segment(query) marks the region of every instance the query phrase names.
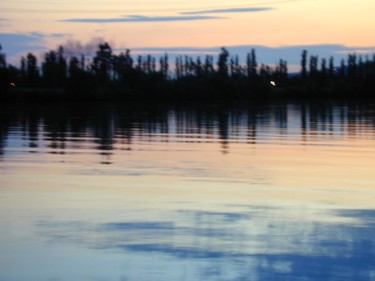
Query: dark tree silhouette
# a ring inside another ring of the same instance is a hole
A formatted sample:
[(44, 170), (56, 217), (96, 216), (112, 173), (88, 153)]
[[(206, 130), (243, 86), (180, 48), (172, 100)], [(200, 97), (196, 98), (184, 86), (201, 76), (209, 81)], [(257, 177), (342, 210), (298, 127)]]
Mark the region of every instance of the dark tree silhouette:
[(76, 77), (79, 71), (81, 71), (80, 64), (80, 63), (77, 57), (71, 57), (69, 63), (69, 77), (71, 78)]
[(4, 54), (2, 50), (2, 46), (0, 43), (0, 68), (6, 68), (6, 59), (5, 52)]
[(346, 76), (346, 71), (345, 60), (343, 59), (341, 60), (340, 71), (340, 77), (343, 78)]
[(5, 53), (2, 52), (2, 47), (0, 43), (0, 94), (3, 92), (8, 85), (8, 81), (6, 65), (6, 58)]
[(20, 69), (6, 64), (5, 55), (0, 47), (0, 80), (2, 92), (8, 92), (11, 82), (21, 89), (15, 89), (11, 95), (1, 95), (11, 97), (14, 93), (26, 91), (37, 98), (46, 97), (47, 92), (55, 93), (68, 98), (85, 100), (96, 99), (177, 99), (236, 99), (280, 97), (284, 96), (307, 97), (311, 96), (370, 95), (375, 85), (375, 57), (365, 57), (349, 54), (347, 60), (343, 59), (340, 66), (336, 70), (333, 57), (320, 59), (316, 56), (307, 57), (307, 50), (303, 50), (301, 54), (301, 68), (300, 75), (289, 75), (287, 62), (281, 58), (274, 67), (263, 63), (259, 68), (254, 48), (248, 53), (243, 64), (238, 55), (230, 55), (226, 48), (221, 48), (215, 65), (213, 56), (207, 54), (204, 58), (179, 55), (175, 61), (175, 67), (170, 68), (167, 53), (157, 59), (151, 55), (141, 56), (134, 62), (129, 50), (114, 55), (108, 43), (98, 44), (98, 49), (92, 61), (86, 61), (84, 55), (80, 58), (70, 57), (69, 63), (65, 60), (63, 47), (46, 53), (41, 64), (41, 74), (39, 71), (36, 56), (30, 53), (26, 57), (22, 57)]
[(328, 73), (331, 79), (332, 78), (333, 78), (335, 70), (334, 63), (334, 59), (332, 55), (329, 60), (329, 68)]
[(222, 77), (227, 77), (228, 75), (228, 64), (227, 66), (228, 61), (229, 53), (226, 48), (222, 47), (221, 49), (221, 53), (219, 54), (218, 63), (217, 62), (218, 68), (218, 74)]
[(323, 58), (321, 62), (321, 71), (323, 79), (325, 76), (326, 78), (327, 70), (327, 62), (325, 58)]
[(119, 80), (120, 84), (127, 85), (128, 85), (130, 81), (128, 80), (132, 79), (132, 76), (134, 71), (133, 66), (133, 60), (130, 54), (130, 50), (128, 48), (125, 53), (121, 52), (118, 56), (113, 56), (113, 69), (115, 78)]
[(176, 78), (179, 79), (182, 77), (182, 65), (181, 58), (179, 55), (177, 58), (176, 56), (175, 64), (175, 68)]
[(236, 56), (232, 56), (230, 62), (230, 72), (231, 76), (233, 79), (237, 79), (241, 76), (242, 70), (241, 65), (240, 67), (239, 59), (238, 55), (234, 55)]
[(200, 78), (201, 78), (204, 72), (201, 60), (199, 56), (197, 58), (196, 68), (197, 66), (196, 71), (196, 76)]
[(257, 63), (255, 49), (253, 49), (252, 48), (251, 53), (247, 54), (247, 74), (249, 78), (253, 78), (257, 76)]
[(112, 50), (108, 43), (104, 42), (106, 43), (100, 44), (99, 45), (99, 49), (96, 53), (96, 55), (93, 60), (92, 67), (93, 70), (95, 74), (99, 79), (99, 81), (105, 85), (109, 83), (113, 64), (113, 61)]
[(302, 51), (301, 60), (301, 74), (303, 78), (305, 78), (307, 74), (307, 67), (306, 69), (307, 61), (307, 51), (305, 50)]
[(27, 58), (22, 57), (21, 62), (21, 75), (23, 76), (25, 85), (29, 87), (32, 87), (39, 86), (39, 82), (40, 78), (39, 72), (37, 64), (37, 60), (36, 56), (31, 53), (28, 53), (26, 57)]
[(356, 78), (357, 74), (357, 55), (355, 54), (349, 54), (348, 59), (348, 77), (353, 79)]
[(61, 45), (58, 49), (58, 70), (57, 74), (58, 78), (58, 86), (63, 87), (66, 81), (67, 77), (67, 62), (64, 56), (64, 50), (62, 46)]
[(278, 83), (284, 83), (288, 77), (288, 69), (286, 60), (280, 59), (279, 63), (276, 67), (274, 72), (274, 76)]
[(164, 56), (160, 58), (160, 72), (164, 79), (166, 79), (168, 76), (168, 68), (169, 70), (168, 61), (168, 56), (166, 53)]
[(213, 56), (209, 55), (206, 55), (204, 68), (204, 72), (206, 76), (207, 77), (212, 75), (214, 71), (213, 62)]
[(309, 66), (310, 76), (312, 77), (316, 77), (316, 76), (318, 72), (318, 57), (316, 56), (310, 56), (310, 61)]
[(64, 51), (62, 47), (59, 47), (58, 51), (50, 51), (45, 54), (45, 58), (42, 64), (42, 69), (44, 84), (49, 87), (62, 88), (65, 84), (67, 76), (67, 65), (66, 61), (64, 57)]

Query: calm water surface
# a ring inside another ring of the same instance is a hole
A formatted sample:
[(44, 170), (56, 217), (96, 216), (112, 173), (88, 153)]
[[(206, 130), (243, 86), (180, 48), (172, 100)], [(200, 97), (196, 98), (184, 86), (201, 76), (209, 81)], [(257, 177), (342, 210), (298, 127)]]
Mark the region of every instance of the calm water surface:
[(257, 280), (375, 280), (375, 104), (371, 102), (348, 102), (219, 105), (215, 104), (175, 106), (130, 104), (4, 105), (0, 107), (0, 281), (102, 281)]

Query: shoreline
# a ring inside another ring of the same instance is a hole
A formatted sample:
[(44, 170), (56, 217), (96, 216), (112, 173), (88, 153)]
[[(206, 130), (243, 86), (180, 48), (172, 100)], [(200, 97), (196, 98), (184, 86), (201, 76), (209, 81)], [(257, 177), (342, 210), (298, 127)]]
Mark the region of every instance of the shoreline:
[(147, 92), (118, 88), (108, 88), (81, 90), (74, 89), (70, 90), (59, 88), (12, 88), (0, 93), (0, 100), (4, 102), (72, 102), (76, 101), (81, 102), (94, 102), (98, 101), (107, 102), (129, 101), (144, 102), (156, 101), (177, 102), (193, 101), (198, 102), (225, 101), (257, 101), (300, 100), (304, 101), (315, 100), (326, 100), (333, 99), (337, 100), (358, 99), (375, 99), (374, 93), (367, 91), (362, 91), (358, 90), (354, 92), (350, 91), (340, 92), (314, 91), (308, 92), (296, 90), (289, 90), (281, 88), (267, 89), (263, 89), (257, 93), (252, 92), (245, 94), (234, 91), (216, 92), (201, 92), (195, 91), (189, 94), (180, 93), (175, 90), (160, 91), (157, 88), (155, 92)]

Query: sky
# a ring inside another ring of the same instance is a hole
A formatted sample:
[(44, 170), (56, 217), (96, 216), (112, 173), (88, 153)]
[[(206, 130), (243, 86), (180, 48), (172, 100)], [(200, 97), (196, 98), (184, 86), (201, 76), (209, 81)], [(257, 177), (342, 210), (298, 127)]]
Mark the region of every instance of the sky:
[(243, 62), (251, 48), (256, 48), (258, 63), (275, 64), (281, 59), (286, 59), (291, 67), (299, 65), (301, 52), (304, 48), (312, 55), (317, 55), (321, 58), (333, 55), (338, 66), (340, 58), (346, 58), (348, 53), (367, 54), (375, 54), (375, 18), (372, 13), (375, 9), (375, 0), (234, 0), (230, 1), (214, 0), (110, 0), (106, 1), (92, 0), (0, 0), (0, 41), (9, 63), (18, 64), (21, 56), (31, 52), (41, 57), (44, 53), (61, 45), (74, 54), (95, 52), (98, 44), (104, 41), (108, 42), (116, 53), (128, 48), (133, 55), (144, 54), (167, 54), (174, 55), (183, 54), (192, 55), (217, 54), (224, 45), (231, 54), (238, 54)]

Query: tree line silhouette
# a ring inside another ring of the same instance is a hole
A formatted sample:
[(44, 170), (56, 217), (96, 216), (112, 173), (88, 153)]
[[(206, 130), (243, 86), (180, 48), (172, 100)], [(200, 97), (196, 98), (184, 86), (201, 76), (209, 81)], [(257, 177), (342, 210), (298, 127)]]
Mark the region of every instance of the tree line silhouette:
[(274, 66), (258, 64), (255, 49), (251, 49), (246, 58), (246, 62), (241, 64), (238, 55), (231, 55), (224, 46), (216, 59), (211, 54), (204, 57), (177, 56), (172, 67), (167, 54), (157, 59), (150, 55), (133, 57), (129, 49), (116, 55), (108, 43), (100, 43), (94, 57), (76, 56), (67, 56), (63, 47), (47, 52), (39, 66), (36, 55), (29, 53), (21, 59), (19, 68), (6, 63), (6, 57), (0, 46), (0, 89), (1, 97), (11, 99), (15, 97), (27, 98), (80, 100), (95, 99), (111, 100), (116, 99), (218, 99), (247, 99), (291, 96), (296, 97), (335, 96), (371, 96), (375, 85), (375, 54), (371, 57), (349, 53), (347, 60), (342, 59), (339, 66), (335, 66), (333, 57), (320, 59), (314, 55), (309, 56), (307, 50), (301, 52), (301, 69), (299, 74), (289, 74), (287, 61), (282, 59)]

